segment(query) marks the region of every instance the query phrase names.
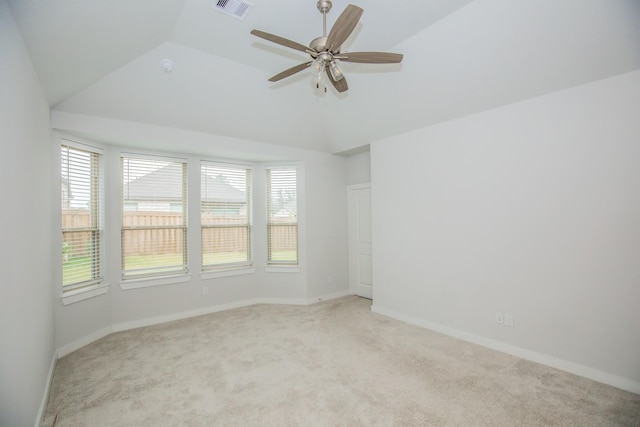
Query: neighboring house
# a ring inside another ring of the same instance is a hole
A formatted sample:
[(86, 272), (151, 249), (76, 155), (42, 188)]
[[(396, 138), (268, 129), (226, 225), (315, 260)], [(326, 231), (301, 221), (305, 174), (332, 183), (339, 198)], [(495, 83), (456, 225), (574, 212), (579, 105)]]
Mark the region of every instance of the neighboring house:
[(247, 197), (246, 193), (228, 183), (224, 175), (211, 176), (206, 174), (204, 182), (200, 182), (202, 186), (201, 191), (203, 212), (217, 216), (243, 216), (247, 214)]
[[(169, 178), (176, 176), (181, 166), (177, 164), (171, 164), (124, 184), (123, 190), (124, 194), (124, 209), (128, 211), (177, 212), (182, 212), (182, 189), (180, 184)], [(206, 180), (202, 184), (202, 203), (206, 212), (216, 215), (245, 215), (247, 210), (246, 205), (247, 201), (246, 193), (228, 183), (224, 175), (206, 176)]]

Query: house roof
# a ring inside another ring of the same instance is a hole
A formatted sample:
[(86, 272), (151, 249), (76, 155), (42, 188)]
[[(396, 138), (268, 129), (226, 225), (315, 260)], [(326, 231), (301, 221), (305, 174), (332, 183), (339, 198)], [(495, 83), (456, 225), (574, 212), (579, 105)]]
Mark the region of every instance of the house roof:
[(214, 176), (206, 175), (205, 182), (201, 183), (202, 200), (206, 202), (221, 202), (245, 204), (247, 199), (246, 193), (236, 188), (227, 182), (224, 176)]
[[(180, 182), (170, 179), (180, 173), (181, 164), (173, 163), (169, 165), (137, 178), (128, 183), (124, 188), (125, 195), (125, 200), (137, 201), (154, 200), (164, 200), (169, 201), (182, 199), (182, 190)], [(205, 202), (217, 202), (246, 203), (246, 196), (244, 192), (234, 187), (230, 184), (221, 176), (214, 176), (206, 175), (205, 182), (202, 184), (204, 193), (202, 200)]]
[[(438, 0), (355, 1), (365, 11), (352, 36), (343, 44), (343, 51), (394, 51), (405, 55), (401, 65), (342, 64), (351, 89), (340, 95), (330, 87), (327, 94), (314, 88), (310, 74), (304, 71), (273, 85), (266, 81), (270, 76), (309, 59), (305, 54), (253, 37), (249, 30), (256, 28), (305, 44), (322, 33), (322, 18), (313, 0), (252, 0), (255, 5), (246, 19), (240, 20), (212, 9), (213, 0), (43, 1), (7, 0), (54, 112), (91, 118), (96, 117), (170, 127), (235, 138), (334, 153), (356, 149), (375, 140), (540, 95), (639, 69), (640, 61), (640, 2), (625, 0)], [(335, 0), (327, 18), (329, 29), (349, 2)], [(117, 135), (87, 135), (106, 142), (123, 144)], [(174, 61), (174, 72), (166, 73), (160, 69), (163, 58)], [(186, 150), (178, 140), (174, 148), (179, 152)], [(71, 125), (65, 125), (68, 132), (80, 131)]]

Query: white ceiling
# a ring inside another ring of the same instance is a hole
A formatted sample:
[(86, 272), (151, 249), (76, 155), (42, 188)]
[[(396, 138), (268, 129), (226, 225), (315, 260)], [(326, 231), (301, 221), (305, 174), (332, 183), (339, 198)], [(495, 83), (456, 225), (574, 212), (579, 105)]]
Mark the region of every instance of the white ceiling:
[[(211, 9), (216, 0), (8, 0), (53, 110), (159, 125), (327, 152), (344, 152), (388, 136), (640, 68), (640, 0), (398, 0), (390, 1), (352, 0), (365, 10), (359, 25), (343, 47), (343, 51), (392, 51), (406, 55), (402, 64), (387, 65), (342, 64), (351, 89), (340, 95), (331, 86), (326, 94), (315, 89), (309, 70), (272, 85), (267, 78), (308, 58), (303, 54), (249, 35), (254, 27), (305, 44), (322, 33), (322, 15), (317, 11), (314, 0), (250, 0), (256, 5), (244, 21)], [(349, 1), (336, 0), (328, 17), (329, 29)], [(165, 57), (176, 63), (173, 73), (163, 73), (160, 64)]]

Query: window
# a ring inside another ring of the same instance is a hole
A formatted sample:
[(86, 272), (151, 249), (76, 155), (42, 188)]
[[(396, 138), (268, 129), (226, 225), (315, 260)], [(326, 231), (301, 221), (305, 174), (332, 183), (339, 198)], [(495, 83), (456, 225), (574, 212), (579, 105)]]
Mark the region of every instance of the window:
[(267, 180), (267, 225), (268, 259), (268, 265), (298, 265), (298, 237), (296, 167), (291, 166), (271, 167), (266, 168)]
[(122, 196), (122, 229), (121, 233), (122, 255), (122, 279), (131, 279), (174, 275), (187, 273), (187, 223), (186, 219), (187, 207), (187, 195), (186, 163), (170, 159), (151, 157), (121, 157)]
[(252, 265), (251, 238), (252, 229), (251, 188), (251, 168), (246, 166), (201, 162), (201, 225), (202, 247), (202, 270), (213, 270), (245, 267)]
[(63, 292), (84, 288), (100, 283), (103, 277), (101, 264), (102, 242), (101, 212), (102, 206), (102, 180), (101, 153), (79, 144), (70, 145), (63, 143), (61, 147), (61, 219), (62, 241), (62, 274)]

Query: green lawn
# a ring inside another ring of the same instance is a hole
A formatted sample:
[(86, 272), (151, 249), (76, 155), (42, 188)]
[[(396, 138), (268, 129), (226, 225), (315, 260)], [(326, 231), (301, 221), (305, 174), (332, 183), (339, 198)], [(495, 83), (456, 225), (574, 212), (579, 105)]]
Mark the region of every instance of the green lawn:
[(288, 261), (296, 258), (296, 251), (294, 250), (284, 250), (282, 251), (273, 251), (271, 255), (271, 260), (274, 261)]
[(158, 255), (148, 255), (130, 256), (125, 258), (125, 265), (127, 270), (159, 267), (166, 266), (182, 265), (182, 256), (179, 254), (160, 254)]
[(82, 257), (71, 257), (67, 262), (63, 263), (63, 285), (77, 283), (90, 280), (91, 279), (90, 258), (86, 256)]
[(247, 262), (247, 256), (246, 252), (222, 252), (220, 253), (205, 253), (203, 257), (203, 265), (209, 265), (225, 263), (230, 263)]
[[(163, 266), (169, 265), (173, 266), (182, 264), (182, 257), (178, 254), (163, 254), (161, 255), (129, 256), (125, 260), (126, 269), (136, 269), (159, 268)], [(90, 260), (89, 257), (71, 257), (68, 261), (63, 264), (63, 283), (64, 285), (91, 280)], [(204, 254), (203, 265), (210, 265), (220, 263), (233, 263), (246, 261), (246, 253), (242, 252), (226, 252), (222, 253), (210, 253)], [(292, 259), (296, 254), (294, 250), (272, 252), (272, 261), (284, 261)]]

